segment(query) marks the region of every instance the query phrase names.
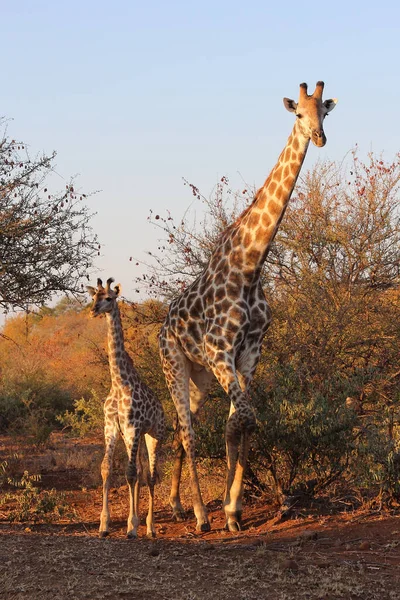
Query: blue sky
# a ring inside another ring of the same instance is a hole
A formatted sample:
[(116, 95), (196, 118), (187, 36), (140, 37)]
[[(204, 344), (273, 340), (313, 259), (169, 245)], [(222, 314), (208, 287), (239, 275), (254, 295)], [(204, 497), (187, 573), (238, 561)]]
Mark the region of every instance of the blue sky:
[[(312, 89), (318, 79), (325, 80), (325, 98), (337, 97), (340, 103), (326, 121), (327, 146), (321, 150), (311, 146), (304, 167), (309, 168), (319, 159), (341, 159), (357, 142), (362, 156), (372, 149), (390, 159), (399, 149), (398, 103), (400, 83), (398, 72), (400, 7), (396, 2), (280, 2), (272, 3), (259, 1), (147, 2), (72, 0), (65, 2), (32, 1), (0, 2), (1, 16), (0, 30), (3, 50), (0, 114), (13, 119), (9, 126), (9, 134), (30, 144), (32, 151), (58, 151), (57, 166), (61, 188), (70, 175), (79, 174), (78, 183), (85, 191), (102, 190), (88, 201), (97, 215), (92, 223), (102, 243), (102, 255), (97, 264), (101, 277), (113, 276), (122, 283), (125, 296), (134, 298), (134, 278), (136, 271), (128, 257), (144, 258), (144, 250), (155, 250), (158, 233), (146, 222), (150, 208), (162, 215), (167, 208), (179, 219), (194, 200), (182, 184), (184, 176), (208, 195), (219, 177), (226, 174), (234, 184), (262, 185), (292, 129), (293, 116), (284, 110), (282, 96), (297, 98), (299, 82), (307, 81)], [(190, 211), (202, 210), (192, 204)]]

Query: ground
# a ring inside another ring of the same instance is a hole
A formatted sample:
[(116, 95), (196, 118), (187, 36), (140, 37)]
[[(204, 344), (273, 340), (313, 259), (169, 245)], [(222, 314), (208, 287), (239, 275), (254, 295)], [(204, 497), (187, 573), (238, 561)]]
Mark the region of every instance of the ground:
[[(111, 493), (112, 525), (109, 538), (99, 540), (97, 533), (101, 501), (99, 470), (101, 444), (98, 440), (75, 441), (58, 434), (44, 450), (22, 446), (20, 441), (0, 438), (0, 462), (6, 459), (15, 479), (20, 478), (22, 465), (30, 474), (41, 473), (41, 489), (56, 488), (60, 507), (64, 502), (68, 513), (48, 523), (39, 514), (36, 521), (10, 523), (9, 518), (16, 505), (11, 499), (0, 505), (0, 599), (90, 599), (105, 598), (215, 600), (234, 599), (311, 600), (400, 599), (400, 517), (393, 513), (375, 512), (365, 509), (323, 515), (317, 511), (308, 511), (286, 521), (278, 518), (274, 509), (258, 500), (248, 501), (244, 508), (244, 530), (237, 535), (225, 531), (221, 502), (223, 471), (211, 474), (211, 462), (201, 464), (201, 481), (211, 520), (212, 532), (196, 534), (193, 516), (190, 511), (186, 523), (173, 523), (168, 505), (168, 468), (158, 492), (156, 519), (157, 539), (146, 540), (144, 523), (140, 528), (138, 540), (126, 540), (125, 533), (127, 510), (127, 489), (117, 467), (123, 456), (118, 456), (114, 485)], [(146, 509), (146, 496), (144, 489), (141, 511), (143, 523)], [(190, 496), (184, 494), (183, 503), (190, 508)], [(11, 489), (6, 486), (2, 492), (4, 498)]]

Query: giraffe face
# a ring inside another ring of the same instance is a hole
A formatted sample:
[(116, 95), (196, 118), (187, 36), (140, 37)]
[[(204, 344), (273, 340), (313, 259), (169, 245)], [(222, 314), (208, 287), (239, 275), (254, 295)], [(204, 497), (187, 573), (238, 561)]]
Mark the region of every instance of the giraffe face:
[(327, 141), (323, 127), (323, 122), (326, 116), (336, 105), (338, 99), (331, 99), (322, 101), (323, 82), (317, 82), (316, 89), (312, 95), (307, 95), (307, 84), (304, 83), (300, 85), (300, 95), (298, 103), (288, 98), (284, 98), (284, 105), (290, 112), (294, 112), (298, 120), (298, 126), (302, 134), (313, 142), (318, 147), (323, 147)]
[(95, 317), (107, 313), (111, 313), (116, 304), (117, 297), (120, 295), (121, 288), (120, 284), (115, 285), (113, 291), (111, 288), (111, 284), (114, 280), (111, 278), (107, 280), (106, 288), (104, 288), (100, 279), (97, 280), (97, 289), (91, 286), (87, 286), (87, 290), (94, 300), (90, 311), (90, 317)]

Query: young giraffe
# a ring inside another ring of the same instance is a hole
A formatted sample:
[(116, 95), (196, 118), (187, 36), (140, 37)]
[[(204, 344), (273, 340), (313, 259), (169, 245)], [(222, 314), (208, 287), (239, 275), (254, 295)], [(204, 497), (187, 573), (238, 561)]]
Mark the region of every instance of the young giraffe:
[(308, 96), (306, 83), (300, 85), (299, 103), (284, 97), (284, 106), (297, 117), (291, 134), (277, 162), (263, 186), (258, 190), (252, 203), (222, 235), (204, 271), (171, 305), (159, 337), (161, 359), (166, 380), (177, 411), (181, 442), (176, 454), (170, 499), (175, 518), (180, 521), (185, 515), (178, 495), (183, 457), (186, 453), (190, 471), (193, 502), (198, 531), (208, 531), (210, 527), (205, 507), (202, 500), (195, 464), (195, 446), (192, 418), (202, 405), (214, 375), (232, 401), (226, 429), (227, 473), (224, 506), (228, 529), (234, 532), (241, 529), (243, 478), (247, 458), (250, 433), (255, 429), (256, 423), (254, 412), (248, 400), (248, 391), (260, 356), (262, 340), (271, 321), (271, 314), (260, 283), (261, 270), (290, 198), (311, 140), (318, 147), (325, 146), (326, 140), (323, 125), (324, 117), (335, 107), (336, 99), (322, 100), (324, 82), (317, 82), (315, 92)]
[(111, 285), (114, 280), (109, 278), (104, 289), (101, 279), (97, 279), (97, 289), (88, 285), (87, 290), (93, 298), (93, 302), (90, 313), (92, 318), (105, 313), (108, 325), (108, 343), (110, 372), (112, 384), (110, 392), (104, 404), (105, 426), (105, 454), (101, 468), (103, 483), (103, 506), (100, 519), (99, 536), (104, 537), (108, 535), (110, 517), (108, 503), (108, 496), (112, 466), (112, 459), (118, 432), (121, 433), (128, 455), (129, 460), (126, 475), (129, 488), (130, 510), (127, 525), (127, 538), (136, 537), (139, 523), (139, 515), (140, 461), (140, 442), (144, 436), (149, 458), (149, 473), (147, 482), (149, 490), (149, 507), (146, 521), (148, 537), (155, 537), (153, 512), (154, 508), (154, 489), (157, 472), (157, 461), (160, 444), (165, 434), (165, 420), (162, 405), (149, 387), (141, 381), (130, 357), (124, 348), (124, 338), (117, 299), (122, 288), (118, 283), (112, 291)]

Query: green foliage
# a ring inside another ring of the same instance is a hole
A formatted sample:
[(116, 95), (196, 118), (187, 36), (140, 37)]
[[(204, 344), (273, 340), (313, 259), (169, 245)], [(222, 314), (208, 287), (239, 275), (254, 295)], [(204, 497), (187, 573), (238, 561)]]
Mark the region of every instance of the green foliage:
[(394, 412), (393, 408), (385, 408), (378, 423), (367, 417), (368, 421), (360, 430), (355, 454), (352, 461), (352, 470), (354, 474), (355, 482), (358, 488), (372, 488), (377, 487), (379, 495), (383, 500), (391, 502), (393, 500), (400, 501), (400, 426), (399, 414)]
[(195, 421), (196, 451), (197, 456), (203, 458), (221, 458), (225, 456), (225, 430), (229, 407), (229, 399), (218, 389), (216, 392), (211, 394), (202, 410), (199, 414)]
[(321, 490), (341, 476), (347, 468), (354, 446), (355, 439), (354, 428), (357, 422), (357, 415), (346, 407), (345, 400), (350, 388), (349, 383), (338, 378), (327, 382), (314, 382), (289, 366), (276, 367), (274, 384), (268, 389), (262, 389), (258, 380), (253, 396), (259, 422), (252, 444), (251, 459), (254, 471), (262, 472), (268, 470), (274, 483), (276, 495), (279, 499), (282, 493), (291, 495), (300, 489), (304, 492), (310, 494)]
[(71, 427), (71, 434), (82, 436), (94, 431), (98, 431), (103, 428), (104, 420), (103, 400), (99, 399), (96, 391), (92, 390), (91, 395), (87, 398), (82, 397), (81, 399), (75, 401), (73, 405), (74, 409), (73, 411), (67, 411), (62, 415), (58, 415), (57, 420), (65, 427)]
[[(65, 495), (60, 493), (55, 490), (40, 490), (35, 484), (39, 483), (42, 476), (31, 474), (27, 471), (24, 471), (23, 475), (19, 478), (6, 477), (6, 483), (17, 490), (4, 493), (0, 499), (0, 506), (11, 505), (11, 509), (7, 511), (9, 521), (14, 522), (33, 522), (43, 520), (48, 521), (68, 516), (72, 516), (72, 512), (65, 499)], [(4, 486), (7, 467), (7, 462), (0, 464), (0, 481)]]
[(21, 418), (25, 411), (24, 406), (20, 399), (15, 397), (15, 395), (8, 390), (3, 388), (0, 393), (0, 431), (3, 432), (11, 428), (14, 423)]
[(2, 486), (6, 480), (7, 476), (7, 471), (8, 463), (5, 459), (4, 461), (0, 462), (0, 486)]

